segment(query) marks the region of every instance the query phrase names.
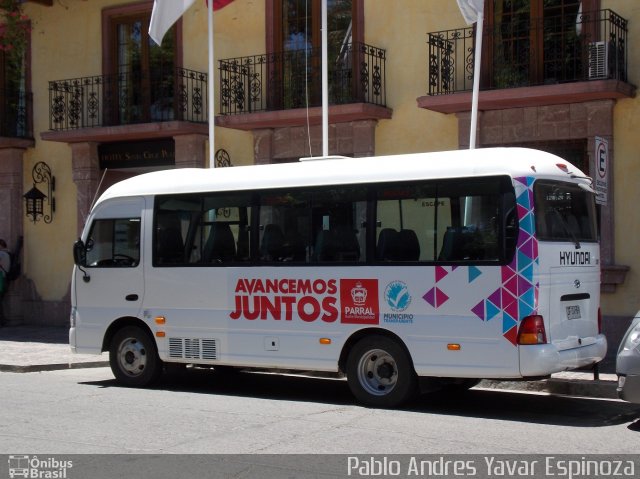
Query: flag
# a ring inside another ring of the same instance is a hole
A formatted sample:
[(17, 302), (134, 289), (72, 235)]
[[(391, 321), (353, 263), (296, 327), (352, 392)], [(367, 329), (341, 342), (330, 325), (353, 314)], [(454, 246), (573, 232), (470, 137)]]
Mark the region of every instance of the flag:
[[(149, 35), (159, 46), (164, 36), (169, 29), (186, 11), (196, 0), (154, 0), (154, 2), (149, 29)], [(234, 0), (213, 0), (213, 10), (219, 10), (232, 2)], [(205, 1), (208, 9), (208, 0)]]
[(461, 13), (465, 20), (468, 25), (470, 25), (476, 22), (479, 15), (483, 15), (484, 4), (484, 0), (457, 0), (458, 5), (460, 9)]
[[(213, 5), (213, 7), (214, 11), (218, 10), (231, 3), (234, 0), (214, 0)], [(204, 0), (207, 6), (208, 8), (208, 0)]]
[(149, 35), (159, 46), (165, 34), (171, 27), (196, 0), (154, 0), (154, 3), (149, 28)]

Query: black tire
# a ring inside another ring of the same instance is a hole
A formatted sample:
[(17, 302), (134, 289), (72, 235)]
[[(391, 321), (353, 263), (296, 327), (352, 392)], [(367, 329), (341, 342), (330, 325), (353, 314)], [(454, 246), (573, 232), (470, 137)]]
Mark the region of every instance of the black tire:
[(359, 402), (372, 407), (395, 407), (411, 399), (417, 393), (417, 378), (410, 357), (403, 347), (394, 340), (384, 336), (374, 335), (362, 339), (356, 343), (349, 353), (346, 366), (347, 378), (350, 389)]
[(154, 340), (145, 330), (137, 326), (128, 326), (117, 331), (111, 341), (109, 355), (111, 370), (119, 383), (129, 387), (146, 387), (152, 385), (160, 376), (162, 372), (162, 363), (159, 358)]

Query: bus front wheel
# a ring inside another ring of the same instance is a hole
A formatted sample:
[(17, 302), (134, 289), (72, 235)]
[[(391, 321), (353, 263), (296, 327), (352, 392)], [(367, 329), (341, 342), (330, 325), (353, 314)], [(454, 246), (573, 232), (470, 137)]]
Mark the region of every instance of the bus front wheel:
[(162, 371), (162, 366), (152, 337), (145, 331), (137, 326), (128, 326), (119, 330), (114, 336), (111, 342), (109, 358), (112, 371), (119, 383), (131, 387), (147, 387), (157, 380)]
[(363, 338), (355, 344), (349, 353), (347, 361), (347, 380), (350, 388), (355, 397), (363, 404), (374, 407), (394, 407), (399, 405), (413, 397), (417, 389), (417, 378), (409, 356), (403, 347), (388, 337), (375, 335)]

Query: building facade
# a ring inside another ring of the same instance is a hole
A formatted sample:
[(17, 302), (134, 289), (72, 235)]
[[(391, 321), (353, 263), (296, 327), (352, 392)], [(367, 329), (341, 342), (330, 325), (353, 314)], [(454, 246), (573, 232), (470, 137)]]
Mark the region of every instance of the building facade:
[[(0, 158), (0, 236), (21, 254), (22, 274), (7, 294), (5, 309), (12, 323), (65, 325), (69, 317), (72, 246), (97, 195), (118, 180), (156, 169), (208, 166), (207, 16), (204, 1), (197, 1), (157, 46), (147, 35), (153, 1), (105, 0), (35, 0), (13, 3), (27, 35), (19, 57), (8, 46), (16, 29), (8, 16), (0, 17)], [(559, 154), (604, 183), (598, 209), (602, 244), (602, 314), (613, 341), (640, 307), (640, 256), (633, 238), (640, 236), (640, 217), (635, 208), (640, 170), (640, 106), (635, 87), (640, 77), (640, 21), (640, 11), (635, 0), (486, 0), (481, 59), (477, 146), (530, 146)], [(454, 0), (383, 2), (376, 0), (335, 0), (329, 2), (329, 154), (368, 156), (468, 148), (475, 47), (475, 27), (467, 27)], [(320, 0), (235, 0), (215, 14), (215, 161), (219, 167), (291, 161), (321, 153)]]

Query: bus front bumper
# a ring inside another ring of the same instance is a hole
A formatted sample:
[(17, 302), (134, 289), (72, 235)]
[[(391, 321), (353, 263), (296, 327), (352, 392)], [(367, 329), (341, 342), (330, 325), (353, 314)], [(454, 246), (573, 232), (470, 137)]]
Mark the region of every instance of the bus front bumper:
[(529, 345), (523, 345), (519, 346), (520, 354), (520, 369), (522, 377), (531, 377), (544, 376), (559, 372), (588, 366), (596, 363), (600, 361), (605, 357), (607, 349), (607, 341), (605, 335), (599, 334), (590, 344), (570, 349), (560, 350), (553, 344)]

